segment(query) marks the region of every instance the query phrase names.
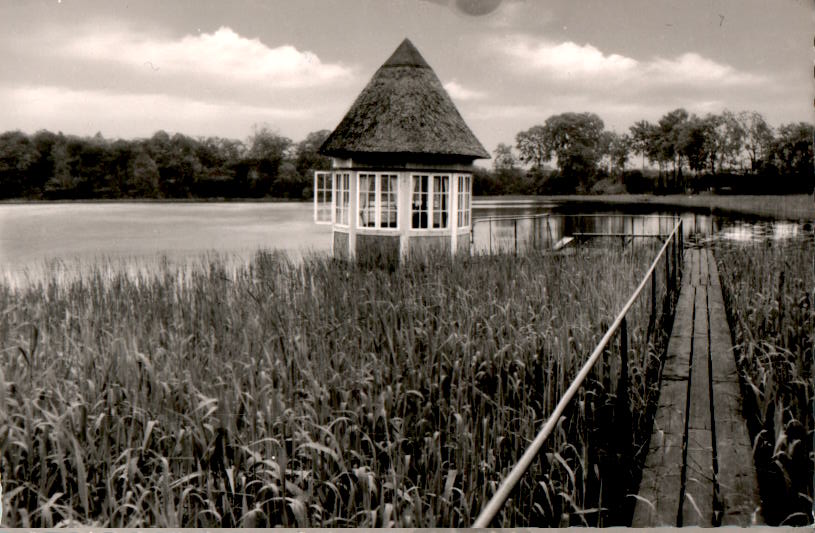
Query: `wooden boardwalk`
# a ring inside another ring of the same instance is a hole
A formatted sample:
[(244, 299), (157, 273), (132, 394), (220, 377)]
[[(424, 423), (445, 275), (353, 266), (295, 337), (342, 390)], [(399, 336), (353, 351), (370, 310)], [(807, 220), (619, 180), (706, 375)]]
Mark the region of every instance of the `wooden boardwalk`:
[(685, 253), (684, 271), (674, 323), (662, 375), (660, 397), (632, 525), (636, 527), (671, 526), (747, 526), (761, 523), (760, 502), (747, 427), (742, 415), (737, 369), (716, 265), (709, 249), (688, 249)]

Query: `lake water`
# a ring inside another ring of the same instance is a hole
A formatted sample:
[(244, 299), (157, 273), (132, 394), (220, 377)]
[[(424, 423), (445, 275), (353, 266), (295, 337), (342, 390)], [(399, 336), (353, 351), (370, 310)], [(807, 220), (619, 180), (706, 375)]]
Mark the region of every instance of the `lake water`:
[[(134, 272), (163, 263), (193, 265), (201, 263), (203, 258), (217, 256), (234, 264), (245, 262), (261, 249), (280, 249), (294, 257), (313, 252), (326, 253), (330, 250), (331, 227), (312, 223), (312, 204), (296, 202), (272, 203), (251, 202), (175, 203), (117, 202), (113, 203), (41, 203), (0, 205), (0, 273), (10, 284), (22, 283), (57, 273), (68, 275), (92, 264)], [(668, 234), (679, 215), (684, 220), (686, 236), (747, 240), (759, 238), (793, 238), (812, 233), (808, 225), (797, 222), (773, 222), (727, 218), (689, 213), (656, 212), (649, 214), (625, 214), (617, 209), (582, 217), (566, 206), (532, 200), (487, 201), (475, 199), (474, 204), (473, 250), (477, 253), (493, 249), (531, 246), (550, 247), (565, 235), (599, 232), (606, 233)], [(513, 221), (495, 217), (541, 215), (547, 215)]]

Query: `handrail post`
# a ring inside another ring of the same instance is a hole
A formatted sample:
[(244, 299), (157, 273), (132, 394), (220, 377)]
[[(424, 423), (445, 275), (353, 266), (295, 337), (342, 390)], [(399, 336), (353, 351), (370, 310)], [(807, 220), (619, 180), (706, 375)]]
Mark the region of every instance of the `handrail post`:
[(650, 276), (651, 278), (651, 309), (649, 318), (648, 329), (647, 334), (649, 339), (655, 327), (656, 315), (656, 277), (654, 272), (651, 272)]
[(538, 249), (537, 248), (536, 235), (538, 223), (537, 225), (538, 218), (533, 218), (531, 222), (532, 222), (532, 247), (533, 251)]
[(517, 218), (513, 220), (514, 224), (514, 255), (517, 256), (518, 252), (518, 245), (517, 224)]
[(668, 250), (665, 250), (665, 290), (669, 292), (671, 291), (671, 259), (668, 253)]
[[(627, 320), (624, 315), (619, 327), (620, 339), (620, 352), (621, 362), (620, 373), (617, 390), (617, 421), (628, 422), (630, 426), (630, 410), (628, 404), (628, 343)], [(618, 427), (618, 434), (624, 436), (630, 428), (626, 426)]]
[[(623, 316), (618, 330), (620, 337), (620, 372), (617, 385), (614, 419), (615, 432), (611, 442), (614, 452), (611, 457), (610, 472), (611, 478), (625, 486), (630, 475), (632, 436), (631, 426), (632, 422), (629, 400), (628, 347), (627, 318)], [(604, 490), (602, 496), (606, 508), (618, 508), (625, 505), (625, 498), (624, 491)]]
[(671, 270), (671, 286), (676, 287), (676, 235), (674, 232), (674, 237), (671, 241), (671, 259), (673, 262), (673, 267)]
[(488, 234), (489, 238), (489, 255), (492, 255), (492, 220), (490, 217), (489, 222)]

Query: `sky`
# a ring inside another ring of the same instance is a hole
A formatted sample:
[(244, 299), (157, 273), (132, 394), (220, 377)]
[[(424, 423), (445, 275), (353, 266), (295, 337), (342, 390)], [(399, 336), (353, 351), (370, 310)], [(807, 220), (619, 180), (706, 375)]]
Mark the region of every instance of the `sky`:
[(663, 114), (680, 107), (697, 114), (759, 110), (773, 127), (793, 121), (814, 122), (813, 35), (815, 8), (811, 0), (230, 0), (105, 0), (0, 0), (0, 131), (19, 130), (29, 133), (42, 129), (84, 136), (100, 133), (107, 138), (142, 138), (161, 130), (195, 136), (218, 136), (246, 140), (256, 127), (265, 126), (297, 142), (315, 130), (334, 128), (381, 64), (406, 36), (414, 43), (445, 86), (466, 122), (489, 152), (499, 143), (514, 144), (515, 135), (555, 114), (571, 111), (598, 113), (608, 129), (623, 132), (637, 120), (657, 121)]

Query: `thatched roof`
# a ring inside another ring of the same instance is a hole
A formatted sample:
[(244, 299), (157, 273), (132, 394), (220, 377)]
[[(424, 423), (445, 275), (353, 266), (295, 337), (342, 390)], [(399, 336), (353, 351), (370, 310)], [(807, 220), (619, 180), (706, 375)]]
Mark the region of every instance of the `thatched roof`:
[(320, 148), (322, 154), (340, 157), (348, 157), (357, 154), (411, 154), (457, 156), (474, 159), (491, 157), (469, 129), (436, 75), (412, 43), (406, 38), (387, 61), (378, 69), (338, 126), (329, 136)]

